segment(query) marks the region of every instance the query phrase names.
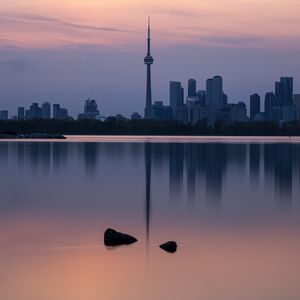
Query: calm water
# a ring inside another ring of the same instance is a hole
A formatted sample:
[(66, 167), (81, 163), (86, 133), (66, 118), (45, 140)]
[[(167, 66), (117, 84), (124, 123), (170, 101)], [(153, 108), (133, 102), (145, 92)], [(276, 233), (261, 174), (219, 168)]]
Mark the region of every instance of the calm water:
[[(300, 296), (300, 145), (297, 140), (285, 139), (268, 139), (266, 144), (262, 139), (215, 139), (177, 138), (173, 139), (124, 137), (120, 138), (84, 138), (76, 137), (66, 142), (0, 142), (0, 300), (117, 300), (121, 299), (140, 300), (167, 299), (202, 300), (299, 300)], [(111, 250), (103, 246), (103, 232), (108, 227), (112, 227), (134, 235), (139, 239), (139, 243)], [(178, 253), (171, 255), (164, 252), (156, 246), (168, 240), (176, 240), (179, 245)]]

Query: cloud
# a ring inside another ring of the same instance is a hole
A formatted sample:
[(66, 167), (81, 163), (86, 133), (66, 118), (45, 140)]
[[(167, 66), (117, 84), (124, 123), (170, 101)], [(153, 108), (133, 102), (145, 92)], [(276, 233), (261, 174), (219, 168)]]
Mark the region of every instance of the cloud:
[(255, 45), (258, 43), (261, 43), (266, 42), (266, 38), (261, 37), (257, 36), (237, 35), (233, 36), (227, 35), (211, 35), (209, 36), (202, 36), (198, 38), (202, 41), (207, 42), (214, 44), (227, 46), (231, 45), (236, 46), (240, 46), (252, 44)]
[(1, 13), (0, 16), (2, 23), (5, 23), (5, 21), (12, 22), (19, 22), (36, 23), (40, 23), (51, 24), (67, 28), (79, 29), (96, 31), (115, 32), (130, 32), (132, 31), (128, 31), (117, 28), (96, 26), (81, 24), (69, 22), (66, 22), (59, 19), (46, 16), (37, 15), (31, 14), (15, 14)]

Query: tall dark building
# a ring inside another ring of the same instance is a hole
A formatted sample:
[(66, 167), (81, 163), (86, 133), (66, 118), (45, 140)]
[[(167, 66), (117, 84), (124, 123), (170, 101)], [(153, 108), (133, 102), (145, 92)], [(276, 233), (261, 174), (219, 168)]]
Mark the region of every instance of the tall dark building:
[(275, 94), (278, 102), (280, 106), (288, 105), (292, 105), (293, 103), (293, 77), (281, 77), (280, 82), (276, 82), (275, 85)]
[(184, 92), (180, 82), (172, 81), (170, 83), (170, 105), (172, 109), (173, 113), (173, 117), (175, 120), (178, 119), (178, 110), (181, 105), (183, 105)]
[(53, 104), (53, 118), (56, 119), (60, 119), (60, 104)]
[(214, 79), (211, 78), (207, 79), (206, 84), (206, 106), (210, 108), (211, 106), (212, 108), (213, 86), (213, 80)]
[(271, 121), (273, 119), (272, 112), (273, 107), (276, 106), (277, 99), (276, 98), (275, 94), (272, 92), (267, 92), (265, 96), (265, 119), (269, 121)]
[(213, 77), (212, 90), (212, 108), (217, 109), (221, 109), (223, 106), (223, 95), (224, 97), (223, 88), (223, 80), (221, 76), (215, 76)]
[(147, 54), (144, 60), (145, 65), (146, 63), (147, 69), (147, 74), (146, 93), (146, 98), (145, 115), (145, 119), (151, 119), (152, 117), (152, 97), (151, 78), (151, 65), (152, 65), (154, 61), (152, 56), (151, 55), (151, 47), (150, 28), (150, 17), (148, 20), (148, 30), (147, 49)]
[(4, 121), (8, 120), (8, 110), (2, 110), (4, 111), (0, 111), (0, 120), (6, 120)]
[(260, 113), (260, 96), (258, 94), (254, 94), (250, 96), (250, 116), (251, 120), (254, 120), (255, 116)]
[(18, 120), (24, 120), (25, 118), (25, 108), (23, 107), (18, 107)]
[(189, 79), (188, 82), (188, 95), (189, 99), (191, 97), (196, 97), (197, 95), (196, 80), (194, 79)]
[(60, 106), (60, 104), (53, 104), (53, 118), (56, 119), (62, 119), (60, 120), (67, 119), (68, 117), (68, 111), (67, 109)]
[(44, 102), (42, 105), (42, 118), (45, 119), (50, 119), (51, 117), (51, 104), (48, 102)]
[(85, 101), (84, 108), (84, 112), (78, 115), (78, 119), (97, 119), (97, 118), (100, 114), (99, 112), (97, 103), (95, 99), (88, 99)]
[(29, 108), (30, 114), (30, 119), (41, 119), (42, 115), (42, 110), (38, 103), (32, 103), (30, 106), (30, 110)]

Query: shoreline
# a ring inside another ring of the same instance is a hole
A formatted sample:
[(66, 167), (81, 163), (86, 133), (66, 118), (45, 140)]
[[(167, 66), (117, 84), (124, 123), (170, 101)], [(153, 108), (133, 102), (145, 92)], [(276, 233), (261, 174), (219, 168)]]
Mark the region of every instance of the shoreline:
[(43, 137), (31, 137), (22, 138), (18, 137), (8, 138), (0, 138), (0, 142), (57, 142), (74, 143), (78, 142), (113, 143), (186, 143), (300, 143), (300, 137), (296, 136), (222, 136), (184, 136), (180, 135), (178, 136), (146, 135), (64, 135), (63, 137), (53, 136), (49, 138), (45, 136)]

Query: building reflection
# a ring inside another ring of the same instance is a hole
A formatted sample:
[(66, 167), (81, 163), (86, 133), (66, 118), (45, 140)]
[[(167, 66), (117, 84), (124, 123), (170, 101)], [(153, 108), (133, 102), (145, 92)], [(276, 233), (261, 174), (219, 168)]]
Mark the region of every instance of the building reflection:
[(19, 171), (23, 171), (25, 166), (25, 143), (23, 142), (22, 142), (14, 144), (16, 145), (17, 157), (17, 163)]
[(274, 173), (275, 193), (279, 198), (281, 205), (286, 206), (290, 206), (292, 199), (292, 184), (293, 180), (292, 161), (293, 153), (291, 144), (284, 144), (282, 145), (276, 145), (275, 150)]
[(146, 235), (147, 245), (149, 242), (150, 227), (151, 207), (151, 183), (152, 153), (152, 144), (150, 143), (146, 143), (145, 146), (145, 189), (146, 195), (145, 200), (145, 210), (146, 230)]
[(184, 155), (185, 153), (183, 144), (177, 143), (179, 144), (170, 144), (169, 147), (169, 178), (170, 194), (171, 198), (178, 198), (181, 196), (183, 188), (183, 181), (184, 159)]
[(249, 147), (249, 164), (250, 178), (251, 184), (252, 184), (254, 188), (258, 186), (259, 182), (260, 170), (261, 153), (260, 152), (260, 144), (250, 144)]
[(52, 143), (52, 160), (53, 172), (57, 174), (60, 173), (61, 169), (67, 165), (68, 157), (68, 147), (72, 147), (74, 145), (68, 145), (68, 143)]
[(188, 199), (192, 201), (192, 203), (194, 203), (196, 191), (196, 181), (197, 161), (197, 144), (187, 144), (186, 147), (186, 152), (187, 152), (186, 156), (186, 160), (187, 180), (187, 187)]
[[(146, 181), (145, 196), (146, 226), (148, 235), (151, 212), (151, 188), (155, 189), (156, 177), (152, 178), (153, 174), (159, 172), (163, 175), (167, 174), (167, 178), (163, 177), (169, 185), (169, 191), (171, 199), (189, 199), (190, 203), (195, 203), (201, 201), (209, 205), (223, 205), (224, 183), (227, 175), (232, 176), (232, 171), (237, 169), (239, 173), (249, 175), (251, 187), (256, 189), (260, 185), (264, 185), (274, 191), (274, 201), (283, 206), (291, 206), (293, 194), (293, 180), (299, 187), (300, 169), (300, 145), (291, 143), (241, 144), (211, 143), (174, 143), (170, 144), (164, 143), (127, 144), (109, 143), (37, 143), (27, 143), (23, 142), (15, 143), (0, 142), (0, 160), (3, 168), (8, 164), (8, 160), (14, 161), (20, 172), (27, 166), (35, 173), (39, 172), (41, 176), (51, 172), (55, 175), (64, 170), (68, 165), (68, 159), (74, 163), (80, 161), (87, 176), (96, 177), (100, 156), (109, 161), (117, 161), (123, 158), (126, 163), (127, 157), (131, 158), (129, 162), (133, 161), (136, 169), (144, 154), (145, 175)], [(136, 173), (129, 176), (138, 176)]]
[(84, 164), (84, 168), (86, 172), (87, 175), (91, 177), (95, 176), (97, 166), (98, 150), (98, 143), (84, 143), (83, 148)]
[(228, 159), (227, 144), (205, 144), (204, 147), (203, 165), (205, 174), (206, 189), (206, 193), (207, 201), (210, 204), (217, 205), (221, 204), (222, 194), (222, 189), (224, 173), (226, 172), (227, 162)]

